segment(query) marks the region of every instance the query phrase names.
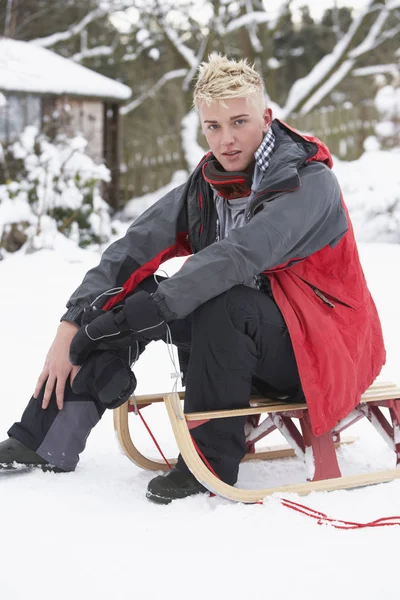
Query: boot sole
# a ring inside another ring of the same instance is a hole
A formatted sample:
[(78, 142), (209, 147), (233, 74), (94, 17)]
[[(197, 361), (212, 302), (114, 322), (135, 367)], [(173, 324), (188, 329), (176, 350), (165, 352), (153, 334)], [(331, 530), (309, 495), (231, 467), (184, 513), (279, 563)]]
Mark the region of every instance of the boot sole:
[(196, 491), (192, 493), (188, 493), (187, 495), (183, 496), (170, 497), (164, 496), (159, 495), (147, 490), (146, 494), (146, 498), (152, 502), (158, 504), (166, 505), (170, 503), (175, 500), (181, 500), (197, 495), (206, 493), (209, 491), (204, 488), (204, 489)]
[(148, 491), (146, 493), (146, 498), (152, 502), (156, 504), (163, 505), (167, 505), (171, 503), (173, 499), (169, 498), (166, 498), (152, 493)]
[(36, 464), (18, 463), (14, 461), (13, 463), (0, 463), (0, 472), (10, 473), (11, 472), (22, 472), (26, 470), (29, 471), (33, 469), (40, 469), (44, 472), (63, 473), (66, 472), (59, 468), (48, 464)]

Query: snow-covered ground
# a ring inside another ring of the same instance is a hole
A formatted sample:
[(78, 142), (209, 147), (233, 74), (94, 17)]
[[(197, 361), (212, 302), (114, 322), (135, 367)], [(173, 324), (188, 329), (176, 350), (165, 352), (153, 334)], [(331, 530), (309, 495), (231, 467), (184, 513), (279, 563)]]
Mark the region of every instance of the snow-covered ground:
[[(89, 439), (76, 473), (58, 475), (35, 472), (0, 476), (1, 539), (0, 598), (6, 600), (65, 600), (73, 598), (166, 600), (201, 599), (263, 600), (267, 598), (309, 600), (351, 598), (398, 600), (396, 541), (400, 538), (398, 527), (347, 531), (317, 525), (315, 521), (281, 506), (278, 498), (267, 499), (264, 505), (245, 506), (199, 495), (163, 508), (145, 500), (146, 484), (154, 474), (137, 469), (119, 450), (113, 433), (112, 414), (108, 412)], [(67, 297), (98, 258), (96, 253), (76, 251), (75, 255), (45, 250), (32, 255), (15, 255), (1, 262), (2, 301), (0, 315), (2, 377), (0, 384), (0, 439), (4, 438), (11, 423), (18, 418), (30, 396)], [(382, 318), (389, 358), (382, 377), (400, 382), (398, 341), (400, 329), (398, 305), (400, 245), (366, 244), (360, 247), (366, 274)], [(305, 498), (290, 497), (336, 518), (362, 522), (400, 513), (400, 481), (363, 489), (313, 494)], [(367, 422), (354, 427), (352, 433), (360, 437), (356, 443), (339, 451), (343, 472), (394, 467), (394, 457)], [(268, 464), (246, 464), (241, 468), (240, 484), (247, 487), (301, 481), (305, 470), (297, 459), (287, 459)], [(139, 380), (138, 394), (171, 389), (171, 366), (163, 343), (156, 343), (142, 358), (135, 371)], [(162, 406), (145, 412), (168, 455), (174, 454), (175, 446)], [(134, 436), (145, 453), (157, 455), (147, 435), (132, 416)]]

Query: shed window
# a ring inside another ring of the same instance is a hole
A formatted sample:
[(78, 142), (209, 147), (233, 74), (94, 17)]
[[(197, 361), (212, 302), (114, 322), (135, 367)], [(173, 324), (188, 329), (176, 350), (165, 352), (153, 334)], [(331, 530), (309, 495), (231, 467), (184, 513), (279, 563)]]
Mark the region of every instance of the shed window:
[(26, 126), (33, 125), (40, 129), (41, 119), (41, 97), (33, 95), (22, 95), (4, 94), (5, 101), (0, 106), (0, 141), (4, 143), (12, 142), (19, 136)]

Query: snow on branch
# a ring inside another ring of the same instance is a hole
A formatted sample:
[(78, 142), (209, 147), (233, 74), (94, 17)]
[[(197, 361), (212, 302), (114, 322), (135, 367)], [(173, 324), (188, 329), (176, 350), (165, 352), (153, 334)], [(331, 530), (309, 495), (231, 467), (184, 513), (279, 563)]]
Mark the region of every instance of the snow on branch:
[[(263, 51), (263, 47), (257, 35), (257, 27), (255, 22), (252, 22), (246, 26), (249, 34), (249, 38), (253, 49), (255, 53), (259, 54)], [(246, 10), (248, 15), (254, 14), (253, 5), (252, 0), (246, 0)]]
[[(338, 84), (338, 73), (344, 76), (349, 70), (349, 63), (345, 60), (351, 44), (359, 30), (366, 16), (371, 13), (375, 9), (370, 2), (352, 23), (348, 31), (338, 42), (331, 53), (325, 56), (317, 63), (306, 77), (297, 80), (293, 85), (289, 93), (287, 101), (283, 110), (284, 118), (297, 110), (307, 101), (307, 106), (315, 105), (313, 98), (317, 97), (322, 100), (320, 89), (328, 90), (332, 89), (331, 85), (329, 81), (332, 76)], [(346, 61), (346, 67), (341, 70), (341, 62)], [(353, 65), (356, 58), (352, 58)], [(300, 111), (304, 114), (304, 108)]]
[(352, 74), (354, 76), (360, 77), (361, 76), (366, 76), (380, 74), (389, 73), (395, 76), (399, 73), (399, 68), (397, 64), (391, 63), (392, 64), (370, 65), (372, 66), (361, 67), (357, 69), (353, 69)]
[(249, 26), (253, 24), (263, 23), (267, 22), (271, 20), (270, 16), (266, 12), (258, 11), (254, 11), (254, 12), (243, 15), (233, 20), (227, 25), (226, 29), (226, 33), (229, 33), (244, 26)]
[(389, 15), (389, 10), (384, 6), (381, 11), (380, 11), (376, 20), (370, 29), (366, 37), (361, 44), (348, 53), (350, 58), (357, 58), (371, 50), (387, 19)]
[[(196, 57), (196, 61), (189, 70), (186, 76), (182, 87), (184, 91), (188, 91), (191, 83), (196, 73), (198, 67), (204, 57), (205, 52), (207, 47), (209, 38), (209, 34), (206, 36), (204, 36), (201, 42), (199, 50)], [(209, 32), (211, 29), (209, 27)]]
[(167, 27), (165, 29), (165, 33), (169, 40), (173, 45), (182, 57), (183, 57), (190, 67), (197, 65), (197, 60), (194, 52), (180, 41), (176, 31), (171, 28)]
[(93, 48), (87, 49), (75, 54), (70, 57), (73, 61), (77, 62), (81, 62), (83, 60), (87, 58), (91, 58), (99, 56), (108, 56), (113, 54), (115, 47), (113, 46), (98, 46)]
[(80, 33), (92, 22), (102, 17), (108, 13), (108, 10), (104, 8), (97, 8), (89, 13), (78, 23), (72, 26), (63, 32), (59, 32), (43, 38), (38, 38), (31, 40), (31, 43), (45, 48), (53, 46), (59, 42), (69, 39)]
[(384, 31), (379, 38), (374, 41), (369, 48), (368, 46), (366, 50), (367, 51), (371, 51), (373, 50), (386, 41), (395, 37), (400, 33), (400, 25), (397, 26), (392, 28), (392, 29)]
[(338, 84), (347, 76), (354, 64), (354, 60), (345, 60), (327, 81), (324, 82), (308, 100), (301, 109), (300, 114), (307, 114), (321, 102), (324, 97), (337, 87)]
[(187, 69), (178, 69), (167, 73), (160, 78), (153, 87), (148, 90), (144, 92), (136, 99), (120, 109), (120, 113), (124, 115), (134, 110), (144, 102), (148, 98), (154, 96), (156, 92), (164, 86), (164, 84), (171, 80), (183, 77), (185, 77), (188, 71)]
[(137, 60), (144, 50), (145, 50), (150, 47), (154, 44), (154, 40), (150, 38), (147, 38), (138, 49), (136, 52), (127, 53), (122, 57), (122, 61), (125, 62), (133, 61)]
[[(307, 114), (321, 102), (325, 96), (338, 86), (343, 79), (350, 73), (359, 57), (368, 52), (378, 45), (377, 39), (380, 34), (389, 14), (386, 6), (382, 5), (376, 19), (364, 40), (355, 48), (349, 51), (350, 43), (358, 27), (351, 27), (348, 33), (342, 38), (333, 51), (331, 55), (324, 57), (311, 72), (309, 77), (314, 74), (314, 85), (308, 88), (308, 94), (303, 94), (304, 103), (300, 111), (301, 114)], [(318, 67), (323, 74), (323, 66), (331, 64), (329, 69), (325, 71), (325, 76), (315, 77)], [(373, 9), (377, 10), (376, 5), (368, 8), (360, 15), (361, 21), (367, 13), (371, 13)], [(289, 99), (285, 110), (285, 117), (294, 109), (288, 110)], [(295, 84), (290, 93), (290, 97), (295, 88)], [(295, 83), (304, 82), (305, 79)], [(354, 25), (359, 24), (359, 20)]]

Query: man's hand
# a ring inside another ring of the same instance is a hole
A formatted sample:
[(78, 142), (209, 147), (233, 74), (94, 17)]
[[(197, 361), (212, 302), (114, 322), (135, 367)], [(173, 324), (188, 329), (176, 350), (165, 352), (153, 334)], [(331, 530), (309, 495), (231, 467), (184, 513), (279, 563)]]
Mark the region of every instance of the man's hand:
[(78, 327), (70, 322), (64, 321), (60, 324), (55, 338), (48, 352), (43, 370), (38, 379), (34, 393), (34, 397), (37, 398), (45, 382), (47, 381), (41, 407), (45, 410), (49, 404), (51, 396), (55, 387), (57, 405), (60, 410), (63, 408), (65, 386), (68, 376), (71, 376), (71, 382), (79, 369), (73, 366), (69, 360), (69, 351), (71, 342), (78, 331)]
[(148, 341), (162, 338), (166, 330), (166, 323), (160, 315), (156, 304), (150, 295), (144, 291), (138, 291), (126, 300), (125, 304), (98, 317), (86, 325), (81, 327), (72, 341), (70, 349), (70, 360), (73, 365), (82, 365), (86, 358), (95, 350), (107, 348), (107, 344), (115, 340), (127, 338), (127, 346), (132, 344), (132, 341)]

